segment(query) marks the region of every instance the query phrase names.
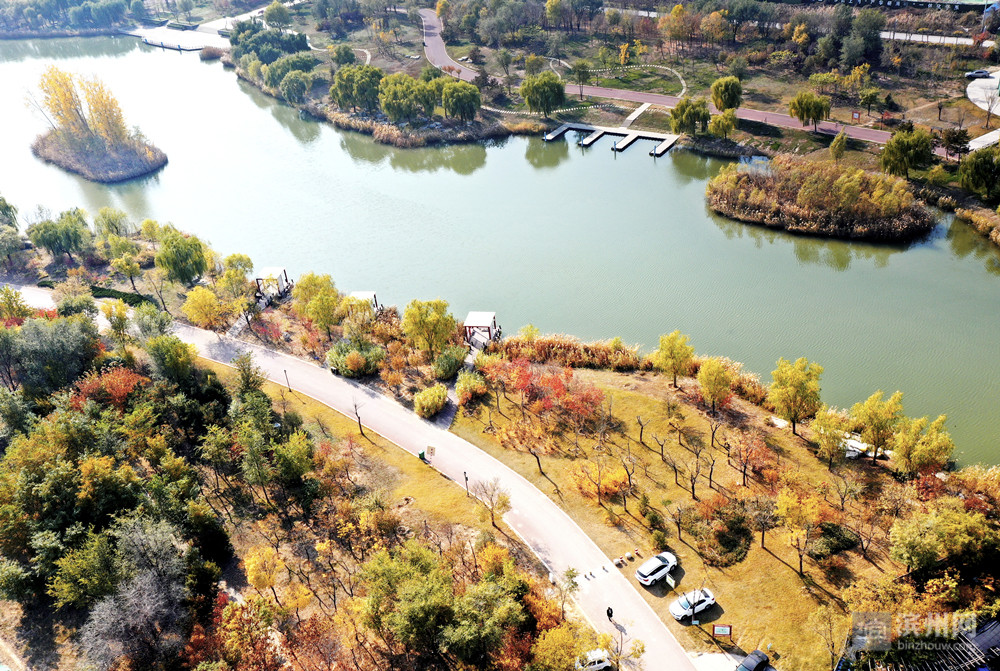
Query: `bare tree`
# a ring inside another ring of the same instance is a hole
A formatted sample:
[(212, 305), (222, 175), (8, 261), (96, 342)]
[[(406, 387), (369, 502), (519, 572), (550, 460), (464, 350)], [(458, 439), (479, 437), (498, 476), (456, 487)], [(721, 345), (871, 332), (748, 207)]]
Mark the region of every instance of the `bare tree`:
[(598, 505), (604, 506), (601, 496), (604, 480), (607, 474), (608, 464), (606, 455), (599, 452), (595, 452), (593, 458), (587, 461), (583, 466), (581, 470), (585, 477), (595, 486)]
[(696, 486), (697, 480), (700, 475), (703, 464), (702, 458), (697, 453), (692, 460), (688, 462), (687, 469), (687, 476), (690, 483), (691, 494), (693, 500), (697, 501), (699, 500), (696, 494)]
[(355, 397), (352, 402), (353, 411), (355, 415), (361, 436), (366, 438), (361, 420), (359, 411), (362, 406)]
[(823, 604), (808, 617), (808, 630), (812, 631), (823, 643), (830, 655), (830, 660), (831, 671), (836, 669), (837, 662), (843, 651), (843, 646), (846, 640), (848, 626), (847, 617), (828, 604)]
[(672, 401), (668, 401), (665, 406), (665, 417), (671, 429), (675, 431), (677, 439), (679, 445), (683, 445), (682, 440), (682, 435), (684, 415), (682, 411), (679, 403)]
[(580, 574), (574, 567), (568, 567), (558, 579), (554, 583), (560, 597), (561, 617), (565, 621), (565, 601), (579, 590), (579, 583), (576, 581)]
[(855, 500), (861, 492), (860, 484), (857, 480), (855, 475), (851, 472), (836, 471), (834, 474), (833, 483), (834, 489), (838, 497), (840, 510), (845, 510), (847, 500)]
[(710, 444), (713, 449), (716, 444), (716, 434), (723, 424), (721, 417), (709, 417), (709, 426), (711, 435), (711, 439)]
[(183, 604), (185, 590), (177, 580), (166, 582), (157, 577), (153, 571), (144, 571), (121, 585), (115, 594), (105, 597), (94, 606), (87, 621), (81, 630), (80, 640), (89, 660), (102, 671), (113, 668), (122, 658), (128, 658), (134, 668), (153, 668), (160, 661), (175, 656), (184, 645), (183, 629), (186, 613)]
[(777, 522), (777, 514), (776, 505), (774, 501), (768, 497), (758, 496), (751, 500), (748, 504), (748, 510), (755, 530), (759, 531), (761, 535), (761, 548), (765, 548), (765, 532), (775, 526)]
[(674, 476), (675, 481), (675, 485), (680, 486), (679, 479), (679, 463), (675, 456), (667, 452), (663, 457), (666, 464), (672, 468)]
[(1000, 91), (996, 88), (991, 86), (988, 90), (985, 95), (987, 116), (985, 126), (986, 130), (990, 128), (990, 122), (993, 115), (998, 113), (997, 110), (997, 104), (1000, 99)]
[(499, 478), (495, 477), (487, 481), (477, 481), (472, 488), (472, 493), (484, 506), (489, 516), (493, 528), (499, 528), (496, 521), (497, 516), (502, 516), (511, 510), (511, 506), (508, 492), (502, 487)]
[(639, 426), (639, 440), (640, 444), (645, 445), (643, 438), (645, 426), (649, 423), (649, 420), (643, 420), (642, 416), (637, 414), (637, 422)]

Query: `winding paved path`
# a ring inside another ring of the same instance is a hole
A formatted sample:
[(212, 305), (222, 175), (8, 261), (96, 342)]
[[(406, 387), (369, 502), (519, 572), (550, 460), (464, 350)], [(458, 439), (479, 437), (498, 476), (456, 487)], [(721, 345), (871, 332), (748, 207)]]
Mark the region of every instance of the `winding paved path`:
[[(621, 572), (571, 518), (553, 501), (518, 474), (472, 444), (429, 421), (422, 420), (403, 406), (368, 388), (337, 376), (315, 364), (253, 344), (177, 323), (173, 332), (184, 341), (196, 346), (201, 356), (227, 365), (239, 353), (249, 351), (271, 381), (284, 385), (287, 377), (293, 390), (311, 397), (353, 419), (356, 405), (363, 425), (414, 455), (432, 445), (437, 449), (429, 464), (445, 477), (463, 487), (466, 473), (470, 484), (498, 478), (509, 494), (513, 509), (503, 518), (554, 574), (574, 566), (581, 574), (593, 572), (594, 579), (581, 577), (575, 601), (597, 630), (615, 634), (623, 630), (626, 641), (639, 638), (645, 645), (644, 663), (647, 670), (694, 671), (694, 665), (671, 632), (639, 594), (632, 579)], [(33, 306), (52, 307), (51, 293), (39, 288), (14, 285)], [(615, 610), (615, 625), (608, 621), (604, 611), (610, 606)]]
[[(441, 35), (441, 24), (433, 9), (421, 9), (420, 13), (423, 23), (425, 54), (431, 64), (442, 69), (449, 66), (451, 74), (465, 81), (471, 81), (477, 73), (461, 63), (454, 61), (448, 53)], [(576, 94), (582, 89), (582, 95), (634, 102), (640, 104), (649, 103), (671, 108), (677, 104), (679, 97), (652, 93), (593, 86), (579, 86), (574, 84), (569, 90)], [(825, 121), (818, 124), (818, 132), (834, 136), (842, 130), (851, 138), (883, 145), (891, 136), (889, 132), (858, 126), (847, 125), (831, 121)], [(799, 130), (810, 128), (789, 115), (740, 107), (737, 111), (738, 118), (784, 128)], [(716, 109), (710, 104), (711, 112), (717, 113)]]

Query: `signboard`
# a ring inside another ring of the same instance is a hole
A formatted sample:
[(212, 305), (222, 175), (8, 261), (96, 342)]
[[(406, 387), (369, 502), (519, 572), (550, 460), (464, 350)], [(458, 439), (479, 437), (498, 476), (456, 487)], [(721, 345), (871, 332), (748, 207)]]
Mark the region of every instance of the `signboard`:
[(665, 577), (665, 582), (669, 585), (672, 590), (676, 587), (676, 583), (674, 578), (668, 574)]
[(435, 451), (436, 451), (434, 446), (428, 446), (426, 450), (427, 457), (431, 457), (435, 456)]
[(852, 120), (856, 122), (860, 120), (861, 116), (860, 112), (858, 111), (853, 111), (852, 114)]
[(732, 625), (713, 625), (713, 637), (732, 637)]

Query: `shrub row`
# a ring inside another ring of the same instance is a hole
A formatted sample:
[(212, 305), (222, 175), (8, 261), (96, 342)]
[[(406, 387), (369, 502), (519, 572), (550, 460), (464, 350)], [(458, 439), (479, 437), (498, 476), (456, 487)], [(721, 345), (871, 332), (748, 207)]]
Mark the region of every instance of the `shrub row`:
[(421, 418), (431, 418), (444, 408), (447, 402), (447, 388), (442, 384), (438, 384), (419, 392), (414, 395), (414, 410)]
[(651, 370), (651, 364), (640, 356), (637, 346), (626, 346), (620, 338), (590, 343), (583, 343), (577, 338), (566, 335), (545, 335), (528, 338), (519, 335), (490, 345), (488, 349), (489, 353), (497, 353), (510, 360), (524, 358), (534, 363), (545, 363), (578, 368), (598, 368), (619, 371), (632, 371), (640, 369)]

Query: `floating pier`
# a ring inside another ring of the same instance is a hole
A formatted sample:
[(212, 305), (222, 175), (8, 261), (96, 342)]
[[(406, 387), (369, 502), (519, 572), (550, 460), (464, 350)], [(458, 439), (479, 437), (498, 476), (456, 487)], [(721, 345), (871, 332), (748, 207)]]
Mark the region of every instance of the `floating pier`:
[(677, 135), (631, 129), (626, 127), (605, 127), (579, 123), (565, 123), (543, 137), (546, 142), (557, 140), (570, 130), (589, 133), (585, 138), (579, 141), (579, 146), (586, 148), (591, 146), (605, 135), (618, 136), (611, 149), (619, 152), (624, 151), (632, 145), (636, 140), (643, 139), (654, 140), (660, 142), (655, 148), (649, 152), (649, 156), (661, 156), (674, 145), (679, 138)]

